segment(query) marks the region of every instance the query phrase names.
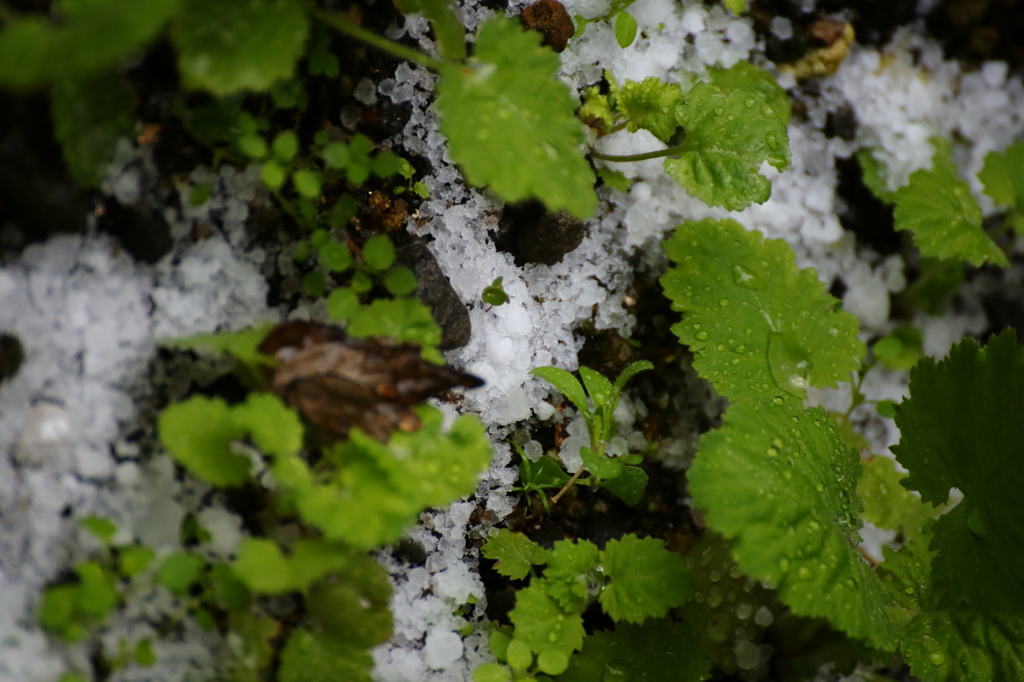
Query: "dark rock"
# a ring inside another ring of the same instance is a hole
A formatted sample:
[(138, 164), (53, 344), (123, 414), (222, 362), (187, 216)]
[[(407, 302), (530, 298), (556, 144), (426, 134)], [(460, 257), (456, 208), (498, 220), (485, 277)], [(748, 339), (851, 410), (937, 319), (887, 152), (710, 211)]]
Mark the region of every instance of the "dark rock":
[(4, 333), (0, 335), (0, 382), (13, 376), (19, 369), (24, 359), (24, 351), (22, 345), (17, 337)]
[(100, 223), (101, 229), (116, 236), (124, 248), (138, 260), (153, 264), (169, 251), (172, 245), (169, 226), (158, 213), (133, 206), (124, 206), (111, 197), (103, 205), (103, 218)]
[(586, 233), (584, 223), (566, 212), (549, 212), (539, 201), (527, 201), (505, 207), (504, 213), (497, 230), (491, 234), (498, 249), (514, 256), (516, 264), (521, 267), (529, 263), (553, 265), (561, 261), (564, 255), (576, 249), (582, 241)]
[(860, 166), (856, 158), (836, 159), (836, 167), (839, 180), (837, 192), (845, 204), (845, 209), (838, 214), (843, 227), (852, 231), (856, 236), (858, 244), (870, 247), (882, 255), (887, 255), (901, 251), (902, 237), (894, 229), (893, 207), (882, 202), (864, 185)]
[(587, 337), (583, 347), (579, 353), (579, 361), (581, 365), (594, 369), (613, 381), (634, 358), (634, 347), (613, 330), (606, 330)]
[(824, 130), (826, 137), (831, 138), (838, 137), (847, 141), (852, 141), (856, 136), (858, 124), (855, 111), (849, 103), (843, 103), (836, 111), (828, 113), (825, 124)]
[(569, 14), (562, 4), (554, 0), (540, 0), (521, 11), (520, 19), (524, 27), (541, 32), (544, 36), (544, 44), (549, 45), (557, 54), (565, 50), (568, 41), (575, 32), (575, 27)]
[(442, 338), (439, 348), (446, 350), (458, 348), (468, 343), (471, 335), (471, 324), (467, 309), (454, 290), (424, 241), (411, 241), (401, 247), (398, 253), (399, 260), (414, 270), (418, 285), (417, 295), (423, 303), (431, 308), (432, 314), (442, 330)]

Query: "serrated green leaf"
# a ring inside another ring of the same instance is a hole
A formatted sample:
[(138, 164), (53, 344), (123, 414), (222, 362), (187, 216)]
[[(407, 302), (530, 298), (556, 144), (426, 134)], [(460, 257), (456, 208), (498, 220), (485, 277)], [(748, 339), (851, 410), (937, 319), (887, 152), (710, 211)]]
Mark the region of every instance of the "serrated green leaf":
[(780, 407), (769, 400), (765, 403), (743, 402), (733, 404), (725, 414), (725, 426), (702, 436), (701, 448), (689, 472), (690, 490), (696, 506), (704, 511), (709, 526), (735, 542), (733, 554), (743, 572), (777, 587), (780, 598), (798, 615), (828, 618), (836, 628), (888, 652), (896, 648), (895, 632), (886, 612), (891, 602), (855, 545), (859, 540), (860, 504), (855, 492), (860, 471), (858, 454), (841, 440), (836, 426), (819, 407), (804, 412), (794, 400)]
[(570, 400), (577, 409), (585, 416), (591, 414), (588, 400), (582, 385), (578, 379), (566, 370), (554, 367), (536, 367), (529, 372), (551, 383), (563, 395)]
[(157, 570), (156, 582), (165, 587), (175, 596), (180, 598), (188, 594), (190, 588), (199, 578), (200, 573), (205, 564), (205, 560), (198, 556), (184, 552), (176, 552), (166, 558)]
[(642, 625), (620, 624), (612, 631), (597, 631), (586, 639), (580, 653), (571, 657), (566, 671), (558, 678), (560, 682), (593, 682), (597, 680), (612, 680), (629, 675), (628, 679), (682, 682), (698, 682), (709, 678), (712, 663), (703, 655), (697, 635), (687, 623), (657, 620), (650, 620)]
[(793, 252), (783, 240), (766, 240), (732, 220), (685, 221), (664, 245), (666, 255), (678, 264), (659, 280), (674, 310), (685, 312), (684, 319), (671, 329), (695, 353), (694, 368), (729, 400), (776, 399), (780, 402), (804, 398), (806, 386), (834, 387), (858, 368), (866, 347), (857, 337), (859, 325), (855, 317), (839, 309), (812, 269), (797, 270)]
[(131, 92), (116, 73), (100, 73), (86, 77), (58, 79), (51, 89), (51, 115), (53, 119), (54, 135), (61, 145), (64, 160), (72, 177), (86, 185), (98, 188), (103, 178), (106, 163), (112, 158), (118, 139), (131, 135), (134, 130), (134, 120), (130, 113), (133, 105)]
[(134, 0), (80, 0), (75, 4), (63, 3), (64, 21), (55, 22), (38, 15), (24, 15), (6, 21), (0, 34), (0, 85), (13, 88), (27, 88), (50, 83), (62, 78), (90, 75), (112, 66), (156, 36), (164, 24), (178, 8), (178, 0), (153, 0), (145, 2)]
[(723, 206), (730, 210), (742, 210), (753, 202), (762, 203), (771, 195), (771, 183), (757, 171), (764, 160), (779, 170), (785, 170), (789, 164), (789, 143), (783, 112), (776, 110), (778, 103), (766, 96), (763, 80), (759, 76), (745, 75), (745, 68), (712, 73), (712, 83), (696, 83), (676, 109), (678, 122), (686, 129), (686, 137), (678, 158), (665, 160), (665, 171), (689, 193), (711, 206)]
[(456, 17), (453, 4), (450, 0), (397, 0), (396, 5), (404, 14), (421, 13), (431, 21), (440, 49), (441, 55), (446, 59), (456, 61), (464, 59), (466, 55), (465, 38), (465, 29), (462, 22)]
[(586, 540), (572, 541), (557, 541), (554, 545), (549, 557), (542, 584), (548, 595), (565, 611), (571, 613), (582, 613), (596, 592), (604, 586), (604, 577), (599, 571), (599, 552), (597, 546)]
[(170, 35), (178, 53), (178, 67), (185, 87), (208, 90), (216, 94), (227, 94), (244, 90), (261, 91), (269, 89), (277, 81), (291, 76), (297, 61), (304, 53), (309, 24), (304, 7), (294, 0), (181, 0), (181, 7)]
[(547, 650), (553, 650), (561, 652), (568, 656), (583, 645), (584, 630), (581, 616), (576, 613), (567, 613), (548, 595), (540, 581), (518, 591), (516, 595), (516, 606), (509, 614), (509, 618), (515, 627), (515, 636), (513, 642), (521, 642), (529, 647), (531, 651), (538, 654)]
[(337, 643), (302, 628), (296, 628), (291, 634), (281, 653), (281, 660), (278, 675), (279, 682), (337, 682), (341, 680), (348, 682), (372, 682), (373, 659), (368, 651), (349, 645)]
[(630, 46), (636, 38), (638, 27), (636, 19), (624, 10), (618, 13), (614, 19), (614, 33), (616, 40), (620, 47), (624, 49)]
[(521, 533), (514, 533), (506, 529), (501, 529), (496, 536), (490, 537), (481, 549), (482, 556), (497, 561), (494, 567), (500, 574), (515, 580), (521, 579), (528, 575), (533, 565), (545, 564), (548, 560), (549, 552), (538, 545)]
[(391, 584), (387, 573), (369, 554), (350, 552), (347, 566), (342, 569), (336, 577), (317, 582), (311, 587), (306, 602), (310, 617), (317, 630), (336, 642), (366, 648), (370, 648), (386, 642), (392, 634), (393, 618), (389, 607), (392, 596)]
[(441, 330), (435, 321), (429, 308), (418, 300), (411, 299), (378, 299), (366, 306), (358, 308), (352, 315), (346, 331), (351, 337), (360, 338), (375, 336), (387, 336), (400, 343), (411, 342), (419, 344), (423, 359), (436, 364), (443, 364), (444, 360), (437, 348), (441, 340)]
[(477, 35), (473, 59), (468, 64), (443, 67), (436, 106), (441, 115), (441, 132), (448, 137), (452, 157), (462, 166), (469, 183), (488, 186), (509, 202), (536, 197), (553, 210), (563, 209), (582, 219), (591, 217), (597, 203), (594, 175), (581, 150), (585, 137), (582, 124), (573, 116), (576, 105), (566, 85), (555, 78), (560, 69), (558, 55), (541, 45), (541, 33), (523, 30), (517, 21), (497, 17), (482, 24)]
[(641, 128), (646, 129), (664, 142), (668, 142), (680, 125), (675, 112), (682, 102), (682, 93), (678, 85), (667, 83), (653, 77), (649, 77), (639, 82), (627, 81), (622, 85), (617, 102), (618, 109), (628, 117), (628, 131), (635, 132)]
[(861, 171), (863, 183), (877, 199), (887, 204), (892, 204), (896, 202), (895, 192), (889, 189), (886, 170), (882, 163), (875, 157), (872, 148), (866, 148), (858, 151), (857, 158)]
[[(394, 432), (386, 445), (353, 428), (349, 441), (337, 445), (332, 455), (340, 469), (322, 485), (311, 485), (307, 473), (289, 479), (298, 484), (294, 491), (295, 503), (305, 521), (321, 528), (329, 539), (345, 542), (358, 549), (371, 549), (396, 540), (424, 508), (444, 505), (475, 490), (478, 474), (489, 465), (491, 456), (490, 445), (479, 419), (469, 415), (459, 417), (448, 432), (442, 432), (442, 415), (436, 408), (421, 406), (415, 409), (424, 425), (412, 433)], [(302, 461), (292, 457), (293, 465)]]
[(158, 430), (160, 439), (173, 458), (201, 479), (220, 487), (239, 486), (249, 480), (251, 464), (249, 457), (231, 452), (231, 443), (244, 436), (244, 431), (234, 424), (231, 411), (222, 399), (194, 396), (188, 400), (170, 405), (161, 414), (158, 420)]
[(692, 594), (692, 577), (682, 557), (665, 549), (663, 540), (652, 538), (640, 539), (630, 533), (619, 540), (609, 541), (599, 557), (609, 581), (599, 598), (606, 613), (616, 621), (625, 621), (638, 624), (649, 618), (660, 618), (665, 616), (670, 608), (681, 606)]
[(633, 506), (639, 503), (647, 486), (649, 479), (648, 475), (641, 468), (634, 466), (625, 466), (618, 477), (599, 483), (602, 487), (615, 495), (628, 505)]
[(983, 168), (978, 174), (978, 179), (983, 183), (985, 192), (998, 205), (1008, 208), (1011, 212), (1009, 220), (1019, 235), (1024, 233), (1024, 142), (1019, 141), (1007, 147), (1003, 152), (990, 152), (985, 156)]
[(864, 503), (863, 518), (878, 527), (889, 530), (903, 530), (904, 537), (909, 537), (915, 534), (932, 518), (940, 512), (931, 505), (923, 503), (920, 497), (912, 494), (898, 482), (907, 475), (896, 470), (892, 459), (880, 456), (875, 456), (870, 459), (862, 460), (862, 473), (858, 486), (858, 492)]
[(791, 118), (791, 103), (789, 95), (777, 82), (771, 73), (746, 61), (739, 61), (732, 68), (726, 69), (715, 65), (709, 69), (713, 82), (720, 87), (758, 92), (763, 98), (766, 105), (772, 110), (771, 114), (780, 116), (784, 123), (788, 124)]
[(908, 230), (912, 232), (914, 242), (923, 256), (964, 260), (978, 267), (988, 261), (1004, 267), (1008, 264), (1006, 255), (982, 229), (982, 215), (976, 200), (971, 196), (969, 184), (957, 176), (947, 154), (943, 157), (941, 150), (936, 154), (935, 167), (931, 169), (919, 169), (910, 175), (909, 184), (895, 190), (894, 226), (896, 230)]
[(951, 486), (963, 492), (964, 499), (936, 522), (933, 548), (939, 551), (933, 567), (934, 580), (958, 600), (967, 600), (978, 608), (999, 611), (1011, 608), (1024, 608), (1024, 585), (1017, 578), (1024, 559), (1024, 524), (1020, 524), (1019, 498), (1024, 482), (1024, 461), (1018, 456), (1024, 437), (1024, 347), (1017, 344), (1012, 328), (990, 339), (984, 350), (970, 337), (953, 347), (947, 359), (938, 362), (926, 356), (911, 372), (910, 398), (896, 407), (896, 422), (901, 432), (901, 442), (892, 448), (899, 462), (911, 472), (902, 484), (909, 489), (919, 491), (924, 502), (946, 503)]

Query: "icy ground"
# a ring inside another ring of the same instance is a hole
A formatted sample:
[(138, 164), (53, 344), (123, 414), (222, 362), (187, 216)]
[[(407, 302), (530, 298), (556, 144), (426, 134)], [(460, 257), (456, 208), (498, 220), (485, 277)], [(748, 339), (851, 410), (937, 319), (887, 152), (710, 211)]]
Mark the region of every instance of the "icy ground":
[[(205, 551), (228, 556), (240, 538), (239, 521), (199, 484), (176, 481), (167, 455), (140, 447), (129, 435), (151, 422), (152, 369), (157, 340), (295, 316), (323, 317), (322, 305), (294, 311), (270, 310), (265, 305), (267, 254), (246, 248), (244, 224), (252, 203), (266, 201), (252, 172), (196, 170), (176, 191), (186, 197), (191, 183), (215, 181), (211, 200), (197, 209), (155, 185), (159, 173), (145, 151), (124, 143), (104, 188), (125, 203), (144, 202), (162, 211), (173, 227), (177, 245), (157, 266), (136, 265), (111, 239), (97, 235), (55, 237), (0, 268), (0, 331), (18, 336), (28, 356), (18, 375), (0, 385), (0, 682), (52, 682), (66, 669), (88, 670), (85, 648), (54, 643), (37, 628), (34, 614), (42, 587), (98, 548), (77, 523), (92, 513), (113, 519), (125, 540), (133, 536), (164, 554), (177, 548), (177, 526), (185, 512), (196, 512), (214, 536)], [(402, 65), (392, 79), (360, 86), (361, 101), (384, 97), (413, 104), (412, 119), (392, 144), (404, 154), (426, 156), (434, 168), (417, 232), (433, 237), (431, 248), (462, 300), (470, 304), (500, 274), (512, 303), (489, 310), (473, 304), (470, 344), (448, 354), (449, 361), (488, 380), (485, 388), (468, 395), (464, 407), (481, 415), (495, 441), (495, 461), (477, 491), (495, 521), (507, 514), (516, 500), (506, 492), (515, 479), (505, 438), (514, 432), (534, 457), (540, 445), (529, 439), (529, 420), (546, 420), (554, 413), (547, 386), (526, 374), (531, 367), (552, 364), (575, 370), (582, 339), (573, 332), (584, 321), (628, 335), (635, 322), (623, 307), (634, 275), (633, 263), (655, 275), (665, 267), (657, 242), (683, 218), (729, 217), (793, 246), (801, 265), (815, 268), (825, 283), (844, 282), (843, 306), (860, 319), (866, 339), (890, 330), (890, 295), (906, 287), (903, 259), (864, 250), (839, 224), (835, 161), (868, 146), (880, 146), (897, 182), (931, 161), (930, 136), (956, 137), (955, 156), (987, 215), (994, 209), (973, 177), (988, 150), (1000, 150), (1024, 134), (1024, 88), (997, 62), (966, 74), (916, 27), (901, 30), (883, 51), (854, 45), (837, 75), (818, 81), (818, 95), (805, 97), (807, 120), (793, 119), (789, 129), (793, 163), (784, 174), (764, 166), (774, 185), (771, 200), (737, 214), (708, 208), (679, 189), (655, 161), (615, 167), (638, 181), (627, 194), (601, 189), (603, 202), (582, 245), (557, 265), (517, 267), (486, 236), (497, 216), (495, 200), (465, 186), (449, 160), (430, 101), (434, 78), (428, 72)], [(375, 652), (379, 682), (462, 682), (488, 656), (482, 635), (459, 636), (464, 621), (452, 611), (471, 594), (480, 600), (470, 620), (482, 616), (484, 604), (475, 551), (467, 548), (466, 530), (472, 502), (430, 513), (412, 535), (429, 552), (425, 565), (410, 568), (386, 551), (380, 559), (394, 577), (395, 636)], [(620, 50), (608, 25), (595, 23), (561, 55), (564, 80), (577, 86), (592, 84), (606, 68), (620, 81), (651, 76), (684, 83), (710, 65), (749, 59), (767, 68), (750, 21), (697, 1), (639, 0), (629, 8), (642, 33), (633, 46)], [(1019, 263), (1000, 276), (976, 279), (941, 318), (917, 313), (927, 352), (941, 356), (961, 335), (981, 332), (989, 325), (979, 299), (995, 287), (1020, 300), (1024, 273)], [(116, 671), (110, 680), (207, 680), (225, 643), (193, 626), (155, 641), (156, 666)], [(103, 632), (107, 649), (153, 635), (152, 624), (176, 607), (166, 592), (141, 584), (137, 595)], [(871, 399), (898, 398), (906, 391), (907, 374), (875, 369), (862, 387)], [(661, 143), (648, 134), (621, 132), (598, 141), (600, 151), (622, 154), (655, 150)], [(899, 438), (893, 423), (864, 409), (853, 414), (880, 453)], [(860, 125), (852, 142), (824, 136), (826, 115), (851, 106)], [(643, 405), (627, 399), (618, 415), (629, 445), (640, 445), (632, 431)], [(607, 11), (609, 0), (569, 1), (569, 12), (593, 18)], [(423, 21), (412, 20), (389, 31), (393, 37), (407, 32), (430, 48)], [(187, 236), (199, 220), (219, 226), (214, 235), (195, 243)], [(828, 407), (845, 409), (842, 390), (816, 395)], [(466, 24), (473, 27), (490, 12), (467, 2)], [(685, 462), (693, 443), (660, 446)], [(563, 453), (570, 460), (581, 439), (568, 438)], [(778, 74), (783, 87), (795, 87), (792, 78)], [(781, 21), (775, 31), (793, 30)]]

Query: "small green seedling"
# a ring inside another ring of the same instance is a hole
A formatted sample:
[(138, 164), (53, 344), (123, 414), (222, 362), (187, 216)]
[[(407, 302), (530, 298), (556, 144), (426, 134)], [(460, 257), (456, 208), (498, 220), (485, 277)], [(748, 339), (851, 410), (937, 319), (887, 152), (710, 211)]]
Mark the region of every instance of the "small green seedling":
[(488, 286), (484, 288), (481, 297), (482, 302), (490, 306), (499, 306), (509, 302), (509, 297), (502, 287), (503, 277), (499, 276)]
[[(638, 361), (628, 366), (619, 376), (614, 384), (591, 368), (581, 367), (579, 372), (583, 380), (582, 384), (568, 371), (554, 367), (539, 367), (530, 371), (553, 385), (577, 407), (586, 422), (590, 438), (590, 447), (580, 448), (584, 464), (552, 499), (555, 504), (586, 470), (592, 475), (587, 484), (601, 485), (630, 504), (638, 503), (647, 482), (646, 473), (634, 465), (642, 461), (641, 455), (630, 455), (610, 458), (605, 456), (606, 443), (615, 435), (615, 423), (613, 415), (626, 382), (640, 371), (654, 369), (650, 361)], [(590, 401), (594, 404), (591, 410)]]

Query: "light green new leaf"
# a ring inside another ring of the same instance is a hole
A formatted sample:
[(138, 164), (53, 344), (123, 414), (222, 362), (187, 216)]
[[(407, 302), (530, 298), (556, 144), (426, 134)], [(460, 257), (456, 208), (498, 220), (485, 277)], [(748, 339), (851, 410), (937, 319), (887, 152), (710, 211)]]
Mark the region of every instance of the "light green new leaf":
[(901, 432), (901, 442), (892, 448), (898, 460), (911, 474), (901, 483), (909, 489), (919, 491), (924, 502), (946, 503), (951, 486), (960, 489), (964, 499), (936, 522), (932, 548), (939, 552), (933, 567), (933, 579), (956, 600), (965, 600), (981, 610), (1024, 609), (1024, 584), (1018, 579), (1024, 560), (1024, 525), (1021, 521), (1020, 492), (1024, 487), (1024, 460), (1020, 457), (1024, 428), (1024, 348), (1016, 343), (1015, 333), (1010, 329), (990, 339), (984, 350), (970, 337), (953, 347), (947, 359), (937, 362), (925, 356), (911, 372), (911, 397), (896, 407), (896, 422)]
[(160, 566), (156, 575), (156, 582), (165, 587), (175, 596), (180, 598), (185, 596), (189, 591), (191, 587), (199, 578), (202, 570), (206, 563), (203, 558), (183, 551), (179, 551), (167, 557)]
[(628, 131), (635, 132), (641, 128), (648, 130), (666, 144), (680, 126), (675, 112), (682, 100), (682, 93), (678, 85), (667, 83), (655, 77), (649, 77), (640, 82), (626, 81), (620, 89), (617, 104), (619, 110), (628, 117)]
[(635, 18), (624, 10), (616, 15), (614, 21), (614, 32), (616, 40), (620, 47), (624, 49), (630, 46), (636, 38), (638, 30), (638, 25)]
[(619, 540), (609, 541), (599, 557), (609, 581), (599, 598), (604, 611), (615, 620), (639, 624), (650, 618), (660, 618), (665, 616), (670, 608), (681, 606), (692, 594), (693, 588), (692, 575), (687, 569), (681, 556), (666, 549), (662, 540), (648, 537), (641, 539), (630, 533)]
[(578, 370), (589, 395), (595, 404), (595, 408), (599, 408), (608, 404), (614, 398), (614, 388), (612, 383), (606, 378), (598, 372), (589, 368), (581, 366)]
[(931, 505), (923, 503), (921, 498), (911, 493), (899, 483), (907, 474), (896, 471), (893, 460), (880, 456), (875, 456), (870, 459), (862, 461), (862, 473), (858, 486), (858, 491), (864, 503), (863, 518), (880, 528), (890, 530), (903, 530), (904, 536), (909, 537), (915, 534), (925, 525), (927, 521), (940, 512)]
[(246, 433), (234, 423), (230, 409), (222, 399), (194, 396), (188, 400), (171, 405), (162, 412), (158, 420), (159, 438), (173, 458), (198, 477), (217, 487), (230, 487), (239, 486), (249, 480), (251, 464), (249, 457), (231, 452), (231, 443), (243, 437)]
[(160, 344), (169, 347), (183, 349), (199, 349), (229, 354), (241, 362), (254, 367), (271, 364), (275, 361), (272, 357), (258, 352), (258, 347), (273, 326), (267, 324), (232, 332), (209, 333), (199, 334), (181, 339), (162, 340)]
[(266, 594), (281, 594), (297, 589), (292, 574), (290, 561), (284, 555), (276, 542), (262, 538), (246, 538), (239, 547), (238, 558), (232, 568), (239, 579), (255, 592)]
[(482, 24), (476, 38), (474, 57), (466, 65), (445, 65), (437, 87), (438, 97), (436, 105), (441, 117), (441, 132), (448, 137), (452, 156), (462, 167), (469, 183), (488, 186), (508, 202), (537, 197), (553, 210), (563, 209), (580, 218), (590, 218), (596, 206), (595, 177), (580, 148), (585, 139), (583, 126), (574, 115), (576, 104), (566, 85), (555, 78), (560, 69), (558, 55), (541, 45), (541, 33), (523, 30), (517, 21), (497, 17)]
[(516, 606), (508, 615), (515, 628), (514, 642), (519, 641), (527, 645), (533, 653), (539, 654), (547, 650), (555, 650), (568, 656), (582, 646), (584, 634), (582, 618), (578, 613), (566, 613), (547, 593), (542, 582), (539, 581), (516, 593)]
[(79, 0), (62, 3), (64, 21), (53, 22), (39, 15), (24, 15), (6, 22), (0, 32), (0, 87), (27, 88), (47, 84), (63, 78), (86, 76), (111, 67), (156, 36), (165, 23), (177, 9), (178, 0)]
[(290, 77), (298, 60), (304, 53), (309, 24), (305, 9), (297, 0), (181, 0), (182, 8), (174, 24), (171, 36), (178, 53), (178, 64), (184, 87), (208, 90), (220, 96), (245, 90), (260, 91), (268, 90), (276, 81)]
[(281, 682), (333, 682), (343, 680), (347, 682), (372, 682), (371, 671), (374, 665), (373, 659), (368, 651), (345, 643), (341, 643), (301, 628), (296, 628), (291, 634), (281, 653), (280, 667), (276, 675)]
[(60, 142), (65, 162), (72, 177), (86, 185), (98, 188), (103, 178), (105, 164), (112, 158), (118, 139), (131, 135), (134, 130), (134, 120), (130, 114), (132, 107), (132, 94), (115, 73), (100, 73), (86, 77), (68, 78), (57, 81), (51, 89), (51, 115), (53, 119), (55, 137)]
[(777, 110), (777, 103), (765, 96), (763, 80), (752, 75), (742, 79), (737, 78), (738, 72), (712, 73), (713, 81), (696, 83), (676, 109), (678, 121), (686, 130), (686, 137), (678, 159), (666, 159), (664, 166), (667, 174), (677, 181), (687, 192), (711, 206), (723, 206), (730, 210), (742, 210), (753, 202), (762, 203), (771, 196), (770, 180), (759, 174), (759, 165), (765, 161), (779, 170), (785, 170), (789, 164), (788, 134), (782, 112)]
[(538, 367), (530, 370), (530, 374), (535, 375), (549, 382), (561, 393), (572, 402), (579, 411), (585, 415), (590, 415), (589, 403), (582, 385), (578, 379), (566, 370), (554, 367)]
[(422, 358), (436, 364), (444, 364), (444, 359), (437, 348), (442, 336), (441, 330), (435, 321), (430, 309), (417, 299), (406, 299), (377, 299), (368, 305), (358, 308), (352, 315), (346, 330), (349, 336), (360, 338), (375, 336), (387, 336), (400, 343), (409, 342), (417, 343), (420, 347)]
[(697, 507), (704, 511), (709, 527), (735, 541), (733, 555), (744, 573), (775, 586), (781, 599), (798, 615), (827, 618), (835, 627), (880, 649), (892, 652), (896, 648), (895, 630), (886, 613), (891, 603), (876, 577), (855, 546), (860, 539), (856, 531), (861, 524), (856, 487), (860, 470), (858, 453), (843, 443), (833, 422), (819, 407), (805, 412), (793, 400), (780, 407), (769, 400), (763, 403), (742, 402), (731, 405), (725, 416), (725, 426), (702, 436), (701, 448), (689, 473), (690, 491)]
[(286, 406), (277, 395), (270, 393), (251, 393), (245, 402), (232, 408), (232, 417), (238, 428), (250, 434), (253, 441), (263, 453), (279, 457), (296, 455), (302, 446), (304, 429), (296, 411)]
[(997, 205), (1009, 208), (1012, 214), (1010, 219), (1018, 234), (1024, 234), (1024, 142), (1017, 142), (1007, 147), (1003, 152), (990, 152), (985, 156), (983, 168), (978, 174), (978, 179), (983, 183), (985, 192)]
[(456, 61), (464, 59), (466, 55), (465, 36), (465, 29), (462, 22), (456, 17), (452, 0), (397, 0), (396, 5), (404, 14), (421, 13), (432, 22), (434, 33), (439, 44), (441, 55), (446, 59)]
[(496, 561), (494, 568), (501, 574), (514, 580), (519, 580), (528, 575), (533, 565), (546, 564), (550, 552), (539, 546), (521, 533), (514, 533), (506, 529), (501, 529), (496, 536), (489, 538), (483, 546), (481, 552), (484, 557)]
[(866, 349), (857, 336), (859, 324), (853, 316), (837, 308), (838, 304), (811, 269), (797, 270), (793, 252), (783, 240), (764, 240), (759, 233), (746, 230), (734, 220), (687, 221), (678, 227), (675, 236), (664, 243), (666, 255), (678, 264), (659, 280), (674, 310), (685, 312), (684, 319), (671, 329), (695, 353), (694, 368), (729, 400), (804, 398), (806, 386), (833, 387), (857, 369)]
[(699, 637), (687, 623), (657, 620), (651, 620), (642, 625), (620, 624), (612, 631), (597, 631), (586, 639), (580, 653), (571, 657), (567, 671), (558, 678), (559, 682), (593, 682), (597, 680), (614, 680), (623, 675), (622, 671), (628, 671), (629, 679), (639, 680), (685, 682), (698, 682), (709, 678), (712, 663), (703, 655)]
[(293, 476), (288, 476), (299, 512), (305, 521), (321, 528), (329, 539), (344, 542), (359, 549), (371, 549), (396, 540), (424, 508), (445, 505), (474, 491), (479, 473), (490, 464), (491, 450), (483, 426), (476, 417), (468, 415), (459, 416), (447, 433), (442, 431), (442, 415), (437, 409), (421, 405), (415, 410), (424, 425), (412, 433), (394, 432), (387, 444), (383, 444), (355, 429), (351, 432), (349, 441), (338, 444), (331, 455), (338, 467), (333, 479), (322, 485), (314, 485), (299, 463)]
[(923, 256), (964, 260), (978, 267), (987, 261), (1005, 267), (1008, 263), (1006, 255), (983, 230), (981, 211), (966, 182), (957, 177), (947, 158), (945, 164), (937, 157), (934, 169), (920, 169), (910, 175), (909, 184), (895, 191), (894, 226), (896, 230), (910, 230), (913, 234), (914, 242)]

